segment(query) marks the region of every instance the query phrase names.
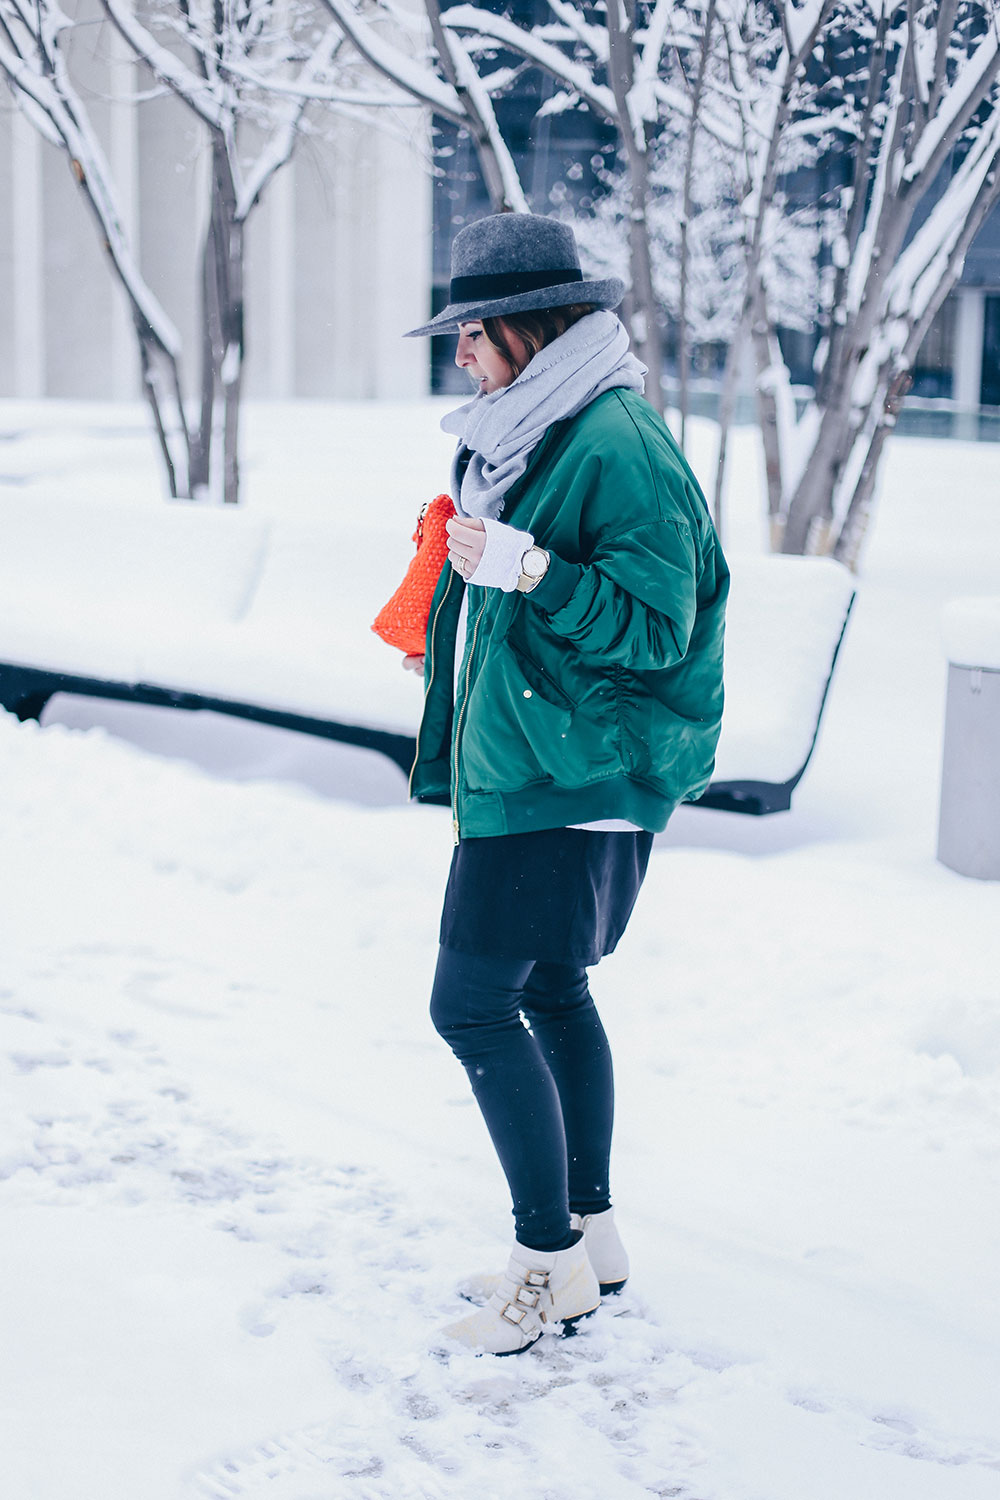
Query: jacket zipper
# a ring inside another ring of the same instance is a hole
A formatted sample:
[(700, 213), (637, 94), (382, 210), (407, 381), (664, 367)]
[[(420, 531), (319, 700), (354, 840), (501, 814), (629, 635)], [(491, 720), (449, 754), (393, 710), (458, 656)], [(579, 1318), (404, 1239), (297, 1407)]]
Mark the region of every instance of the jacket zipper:
[(486, 607), (486, 591), (483, 589), (484, 597), (474, 624), (472, 635), (466, 655), (466, 667), (464, 677), (462, 702), (453, 735), (453, 838), (456, 845), (460, 842), (460, 832), (458, 814), (459, 784), (459, 743), (468, 697), (469, 677), (476, 644), (479, 625)]
[[(454, 570), (450, 570), (450, 575), (446, 584), (445, 590), (435, 612), (430, 633), (430, 647), (429, 654), (431, 671), (424, 688), (425, 702), (429, 695), (434, 680), (435, 664), (435, 638), (438, 619), (454, 580)], [(420, 749), (420, 737), (423, 726), (422, 721), (418, 731), (415, 744), (414, 761), (411, 770), (408, 783), (408, 795), (412, 797), (413, 793), (413, 779), (419, 759)]]

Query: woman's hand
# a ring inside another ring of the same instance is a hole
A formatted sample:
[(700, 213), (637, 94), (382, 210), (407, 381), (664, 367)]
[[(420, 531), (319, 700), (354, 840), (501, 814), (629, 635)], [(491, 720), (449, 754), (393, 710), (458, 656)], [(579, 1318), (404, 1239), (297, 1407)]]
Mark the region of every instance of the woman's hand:
[(449, 558), (453, 567), (465, 581), (484, 587), (498, 588), (505, 592), (511, 592), (517, 587), (525, 552), (534, 544), (533, 534), (493, 519), (455, 517), (446, 523), (449, 539)]
[(486, 532), (484, 524), (480, 518), (455, 516), (447, 521), (446, 528), (448, 535), (448, 554), (451, 565), (464, 579), (470, 578), (478, 566), (486, 544)]
[(534, 543), (534, 535), (494, 519), (457, 518), (447, 521), (449, 540), (449, 555), (452, 565), (467, 582), (486, 588), (497, 588), (506, 593), (516, 590), (522, 570), (524, 554)]
[(424, 666), (425, 658), (423, 654), (411, 654), (403, 657), (402, 666), (404, 670), (411, 671), (422, 677), (424, 674)]

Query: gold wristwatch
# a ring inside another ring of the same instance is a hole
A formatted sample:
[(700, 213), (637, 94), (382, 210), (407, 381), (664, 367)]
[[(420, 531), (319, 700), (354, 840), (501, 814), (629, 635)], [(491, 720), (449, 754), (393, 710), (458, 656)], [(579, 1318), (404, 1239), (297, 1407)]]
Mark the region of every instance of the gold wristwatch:
[(540, 547), (533, 545), (524, 554), (521, 564), (521, 572), (515, 588), (522, 593), (529, 593), (539, 584), (548, 569), (550, 561), (550, 554)]

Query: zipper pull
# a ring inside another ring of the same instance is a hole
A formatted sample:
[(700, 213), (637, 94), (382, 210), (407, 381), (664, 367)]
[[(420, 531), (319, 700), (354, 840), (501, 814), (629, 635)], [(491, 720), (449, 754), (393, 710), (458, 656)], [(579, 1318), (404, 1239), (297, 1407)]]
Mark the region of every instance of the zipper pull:
[(460, 841), (459, 824), (457, 818), (453, 818), (452, 823), (454, 845), (458, 845)]

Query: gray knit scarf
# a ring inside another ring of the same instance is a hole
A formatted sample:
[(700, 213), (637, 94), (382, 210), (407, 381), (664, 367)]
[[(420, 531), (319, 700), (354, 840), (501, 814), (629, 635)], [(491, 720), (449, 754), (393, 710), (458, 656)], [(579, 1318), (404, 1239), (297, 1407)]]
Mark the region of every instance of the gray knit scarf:
[(598, 396), (615, 387), (643, 391), (646, 369), (629, 351), (629, 336), (615, 313), (601, 309), (578, 320), (566, 332), (538, 352), (512, 384), (486, 395), (480, 394), (442, 419), (441, 429), (460, 438), (452, 469), (452, 492), (459, 514), (497, 519), (503, 508), (505, 492), (524, 474), (529, 457), (552, 423), (573, 417)]

